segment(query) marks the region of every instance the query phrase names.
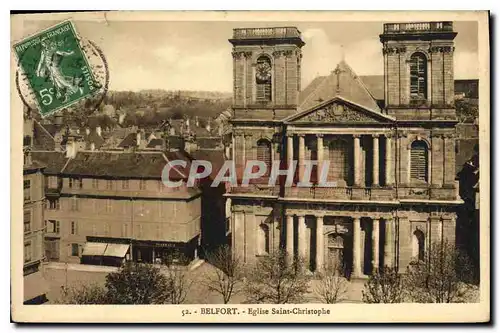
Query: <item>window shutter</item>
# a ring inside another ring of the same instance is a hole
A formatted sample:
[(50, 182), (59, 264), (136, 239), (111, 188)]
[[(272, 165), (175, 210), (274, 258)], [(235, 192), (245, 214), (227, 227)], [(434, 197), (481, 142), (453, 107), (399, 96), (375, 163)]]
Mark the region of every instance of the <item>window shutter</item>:
[(267, 167), (266, 174), (267, 175), (269, 175), (271, 170), (271, 143), (267, 140), (259, 140), (257, 144), (257, 160), (265, 163), (266, 167)]
[(427, 181), (427, 159), (428, 157), (426, 144), (420, 141), (417, 141), (412, 144), (411, 151), (411, 178), (415, 180)]
[(343, 180), (347, 181), (348, 179), (349, 166), (348, 159), (348, 147), (346, 142), (342, 140), (335, 140), (331, 142), (329, 149), (329, 157), (330, 163), (329, 178), (335, 180)]
[(427, 60), (425, 56), (421, 53), (417, 53), (412, 55), (410, 59), (410, 94), (413, 99), (427, 99)]

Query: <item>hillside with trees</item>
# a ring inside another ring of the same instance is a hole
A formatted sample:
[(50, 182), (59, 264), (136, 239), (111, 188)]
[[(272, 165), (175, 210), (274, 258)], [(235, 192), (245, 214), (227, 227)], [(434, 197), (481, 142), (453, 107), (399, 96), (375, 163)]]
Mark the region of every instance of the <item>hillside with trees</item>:
[[(104, 128), (111, 127), (119, 123), (123, 126), (153, 127), (168, 119), (180, 119), (186, 117), (192, 118), (198, 117), (201, 124), (206, 124), (208, 118), (214, 119), (222, 112), (230, 107), (232, 101), (230, 93), (198, 91), (176, 91), (154, 90), (146, 90), (138, 92), (126, 91), (109, 91), (104, 97), (96, 111), (87, 101), (80, 102), (62, 111), (63, 117), (63, 123), (72, 126), (94, 126), (98, 124)], [(49, 122), (53, 118), (49, 116)]]

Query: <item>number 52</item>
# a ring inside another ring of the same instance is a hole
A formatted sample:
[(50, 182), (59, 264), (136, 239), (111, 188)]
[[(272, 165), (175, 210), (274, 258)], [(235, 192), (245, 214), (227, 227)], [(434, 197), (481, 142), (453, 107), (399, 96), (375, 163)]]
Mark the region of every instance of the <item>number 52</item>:
[(50, 95), (53, 94), (53, 88), (48, 89), (46, 88), (39, 91), (40, 96), (42, 99), (42, 103), (45, 105), (49, 105), (52, 103), (53, 99), (54, 98)]

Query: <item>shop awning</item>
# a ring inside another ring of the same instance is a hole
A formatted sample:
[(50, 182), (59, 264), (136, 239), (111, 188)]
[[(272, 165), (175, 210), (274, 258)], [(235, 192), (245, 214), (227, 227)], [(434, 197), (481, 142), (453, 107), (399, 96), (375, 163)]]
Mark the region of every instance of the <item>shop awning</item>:
[(85, 256), (100, 256), (104, 255), (104, 253), (108, 244), (107, 243), (103, 243), (87, 242), (84, 247), (84, 249), (82, 255)]
[(104, 256), (118, 257), (121, 258), (125, 257), (126, 254), (129, 248), (129, 244), (113, 244), (109, 243), (104, 253)]
[(46, 294), (48, 291), (48, 285), (41, 272), (34, 273), (24, 276), (23, 282), (24, 286), (23, 285), (24, 293), (24, 301), (27, 301), (39, 296)]

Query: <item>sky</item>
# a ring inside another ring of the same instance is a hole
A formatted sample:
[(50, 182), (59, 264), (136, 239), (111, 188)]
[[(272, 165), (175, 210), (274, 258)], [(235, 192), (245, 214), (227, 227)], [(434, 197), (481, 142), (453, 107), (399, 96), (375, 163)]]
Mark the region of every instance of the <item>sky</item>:
[[(235, 22), (215, 21), (207, 22), (111, 21), (107, 22), (85, 21), (74, 21), (77, 30), (82, 36), (95, 42), (102, 50), (110, 68), (110, 90), (129, 90), (136, 91), (144, 89), (195, 90), (232, 92), (232, 45), (227, 41), (231, 37), (233, 28), (283, 26), (283, 22)], [(383, 22), (287, 22), (285, 26), (294, 26), (298, 27), (306, 44), (302, 49), (303, 54), (302, 71), (302, 88), (311, 82), (316, 76), (329, 74), (344, 55), (344, 59), (358, 75), (383, 75), (382, 45), (378, 39), (383, 27)], [(478, 78), (478, 31), (477, 22), (454, 22), (454, 30), (459, 33), (455, 39), (455, 79), (469, 79)], [(48, 21), (25, 21), (23, 30), (25, 36), (57, 23)]]

